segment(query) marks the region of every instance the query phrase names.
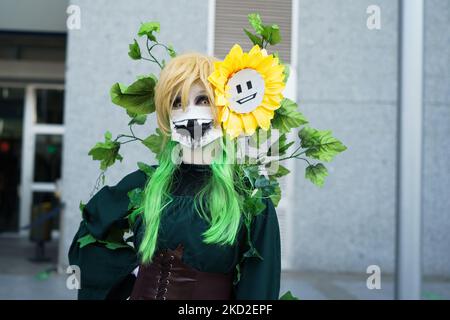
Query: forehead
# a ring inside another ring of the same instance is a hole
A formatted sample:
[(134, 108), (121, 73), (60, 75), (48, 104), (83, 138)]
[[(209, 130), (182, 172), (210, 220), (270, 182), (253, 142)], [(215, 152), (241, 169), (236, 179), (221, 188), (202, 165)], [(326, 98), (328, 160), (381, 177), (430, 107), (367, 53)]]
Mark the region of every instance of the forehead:
[(203, 84), (198, 80), (194, 82), (193, 82), (190, 88), (190, 93), (194, 93), (192, 94), (198, 93), (206, 90)]
[[(188, 89), (187, 95), (190, 97), (195, 96), (201, 93), (206, 93), (206, 91), (205, 87), (200, 80), (197, 80), (193, 82)], [(176, 90), (174, 90), (174, 94), (176, 91), (176, 97), (180, 97), (183, 93), (182, 91), (183, 87), (183, 83), (179, 83), (176, 87)]]

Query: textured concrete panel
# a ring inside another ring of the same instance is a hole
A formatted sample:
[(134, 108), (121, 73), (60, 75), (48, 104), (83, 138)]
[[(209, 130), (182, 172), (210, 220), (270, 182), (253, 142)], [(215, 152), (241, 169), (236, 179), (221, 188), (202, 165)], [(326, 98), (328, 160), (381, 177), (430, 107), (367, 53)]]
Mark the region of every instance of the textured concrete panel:
[[(303, 101), (357, 101), (375, 102), (379, 101), (391, 103), (397, 100), (397, 86), (398, 10), (398, 2), (390, 0), (377, 1), (365, 0), (348, 0), (344, 1), (326, 0), (300, 0), (299, 16), (299, 59), (298, 63), (299, 91), (299, 99)], [(381, 10), (381, 30), (369, 30), (365, 24), (369, 15), (366, 12), (367, 6), (377, 4)]]
[(425, 274), (436, 275), (450, 277), (450, 196), (450, 160), (450, 104), (443, 106), (427, 106), (425, 110), (424, 146), (423, 175), (423, 264)]
[(450, 106), (450, 1), (446, 0), (430, 0), (424, 1), (425, 9), (425, 26), (424, 39), (425, 43), (424, 54), (424, 72), (425, 78), (424, 89), (424, 99), (428, 105), (443, 105)]
[[(70, 30), (68, 37), (68, 49), (66, 83), (66, 112), (65, 117), (66, 129), (64, 145), (64, 166), (63, 173), (64, 185), (63, 198), (66, 203), (64, 245), (68, 248), (80, 221), (80, 213), (78, 207), (80, 200), (86, 202), (100, 171), (98, 162), (93, 162), (87, 152), (98, 141), (103, 140), (103, 133), (109, 129), (114, 135), (129, 132), (127, 125), (128, 120), (124, 109), (110, 103), (109, 91), (112, 84), (118, 81), (128, 84), (132, 82), (136, 76), (159, 71), (144, 61), (133, 61), (127, 56), (128, 46), (136, 35), (141, 22), (155, 20), (161, 22), (161, 32), (159, 39), (164, 43), (173, 43), (177, 52), (195, 51), (206, 52), (207, 26), (207, 17), (208, 9), (206, 0), (193, 1), (181, 0), (167, 2), (162, 0), (96, 1), (80, 0), (71, 2), (81, 7), (81, 30)], [(108, 170), (106, 184), (116, 184), (125, 174), (137, 169), (136, 161), (154, 162), (151, 152), (137, 143), (130, 143), (123, 146), (124, 161)], [(152, 119), (143, 127), (134, 131), (138, 137), (145, 137), (154, 131), (156, 122)]]
[(296, 186), (297, 199), (294, 223), (290, 232), (296, 234), (295, 252), (293, 264), (295, 269), (304, 270), (365, 273), (367, 266), (374, 264), (379, 265), (383, 272), (394, 272), (395, 224), (395, 173), (396, 151), (396, 109), (395, 105), (337, 103), (333, 104), (301, 104), (300, 108), (316, 129), (331, 129), (334, 136), (344, 142), (348, 149), (340, 155), (330, 164), (325, 163), (330, 173), (323, 188), (318, 188), (303, 177), (305, 165), (301, 160), (297, 160), (296, 171), (298, 178)]
[(425, 274), (442, 276), (450, 278), (450, 221), (450, 199), (449, 195), (450, 185), (450, 55), (450, 2), (446, 0), (425, 1), (425, 12), (424, 85), (425, 91), (423, 145), (423, 255), (423, 266)]
[[(383, 272), (393, 272), (395, 261), (395, 187), (397, 99), (398, 79), (398, 1), (344, 1), (322, 0), (316, 1), (300, 0), (298, 83), (299, 106), (314, 128), (329, 129), (347, 145), (348, 149), (327, 166), (330, 174), (323, 189), (319, 189), (304, 179), (304, 163), (297, 162), (297, 173), (298, 177), (296, 191), (299, 200), (295, 205), (298, 210), (292, 232), (297, 235), (293, 264), (296, 269), (353, 272), (364, 273), (368, 265), (378, 264)], [(365, 9), (374, 3), (381, 8), (381, 30), (368, 30), (366, 23), (368, 16)]]

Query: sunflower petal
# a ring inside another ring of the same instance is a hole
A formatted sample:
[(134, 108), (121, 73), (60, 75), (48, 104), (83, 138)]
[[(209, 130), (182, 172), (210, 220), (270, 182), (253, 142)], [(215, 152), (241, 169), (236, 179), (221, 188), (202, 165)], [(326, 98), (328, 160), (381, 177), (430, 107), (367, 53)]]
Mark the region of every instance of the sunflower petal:
[[(227, 107), (223, 107), (220, 113), (220, 119), (219, 117), (220, 122), (226, 123), (228, 119), (230, 112), (229, 108)], [(224, 124), (224, 128), (226, 128), (225, 126)]]
[(227, 100), (223, 94), (218, 94), (217, 96), (216, 94), (215, 100), (215, 104), (218, 106), (223, 106), (227, 104)]
[(274, 110), (278, 109), (280, 105), (279, 103), (274, 103), (271, 99), (270, 101), (267, 95), (265, 95), (262, 102), (261, 102), (260, 106), (263, 107), (268, 110)]
[(219, 87), (223, 86), (223, 85), (226, 80), (226, 79), (223, 78), (218, 70), (216, 70), (208, 76), (208, 80), (213, 86), (218, 88)]
[(254, 45), (250, 51), (249, 50), (249, 55), (251, 56), (255, 55), (262, 56), (261, 49), (259, 46), (260, 45)]
[(243, 126), (241, 117), (237, 114), (233, 112), (230, 112), (226, 124), (226, 132), (233, 138), (237, 137), (243, 130)]
[(252, 113), (256, 120), (259, 126), (265, 130), (268, 130), (270, 127), (270, 121), (273, 117), (274, 116), (274, 112), (270, 110), (265, 109), (261, 107), (259, 107), (252, 111)]
[(270, 94), (266, 94), (263, 99), (264, 102), (271, 105), (279, 105), (281, 102), (282, 98), (283, 98), (281, 94), (276, 94), (274, 95)]
[(255, 118), (252, 113), (242, 113), (241, 116), (244, 129), (246, 135), (252, 135), (255, 131), (258, 125), (258, 124)]

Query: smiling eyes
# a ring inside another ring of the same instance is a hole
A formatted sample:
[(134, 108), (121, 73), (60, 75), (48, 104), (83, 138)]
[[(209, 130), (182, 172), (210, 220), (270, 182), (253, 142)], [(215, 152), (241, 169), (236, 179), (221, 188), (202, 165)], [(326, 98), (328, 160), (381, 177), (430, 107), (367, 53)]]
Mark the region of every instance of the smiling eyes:
[[(195, 105), (200, 106), (210, 106), (210, 102), (208, 96), (204, 95), (200, 95), (195, 98)], [(176, 97), (176, 98), (173, 103), (173, 109), (181, 109), (182, 107), (181, 97)]]
[[(238, 94), (242, 93), (242, 88), (240, 84), (239, 83), (236, 87), (236, 89)], [(246, 83), (248, 90), (252, 89), (252, 83), (251, 81), (247, 81)]]

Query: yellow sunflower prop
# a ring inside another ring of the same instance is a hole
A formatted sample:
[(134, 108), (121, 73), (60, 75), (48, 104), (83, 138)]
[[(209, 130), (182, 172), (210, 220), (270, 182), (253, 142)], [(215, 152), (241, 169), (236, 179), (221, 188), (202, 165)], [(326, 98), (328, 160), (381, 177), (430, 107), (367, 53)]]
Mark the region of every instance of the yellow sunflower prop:
[(268, 55), (265, 49), (261, 49), (257, 44), (248, 53), (244, 53), (239, 45), (235, 44), (223, 61), (215, 62), (214, 71), (208, 78), (209, 82), (213, 85), (215, 92), (215, 103), (219, 110), (219, 120), (228, 135), (234, 138), (241, 134), (252, 135), (258, 126), (265, 130), (269, 130), (271, 120), (274, 116), (274, 111), (279, 108), (283, 97), (282, 92), (285, 86), (284, 81), (284, 67), (274, 55)]

